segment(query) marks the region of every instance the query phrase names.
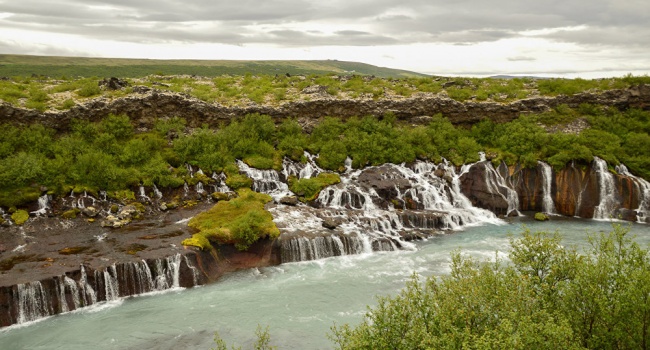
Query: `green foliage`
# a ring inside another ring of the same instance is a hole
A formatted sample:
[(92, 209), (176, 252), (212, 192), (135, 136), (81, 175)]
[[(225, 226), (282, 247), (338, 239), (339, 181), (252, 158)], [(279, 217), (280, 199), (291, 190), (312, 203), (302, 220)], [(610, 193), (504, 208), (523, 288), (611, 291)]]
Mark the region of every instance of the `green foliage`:
[(574, 249), (563, 247), (558, 234), (524, 232), (520, 238), (511, 240), (510, 264), (505, 264), (497, 258), (495, 262), (480, 263), (454, 252), (450, 276), (429, 278), (422, 284), (416, 275), (396, 297), (379, 297), (377, 306), (369, 310), (361, 324), (355, 327), (347, 325), (333, 327), (330, 336), (339, 349), (372, 349), (383, 348), (402, 349), (457, 348), (480, 349), (490, 348), (527, 349), (581, 349), (585, 348), (614, 349), (645, 348), (650, 338), (650, 256), (647, 249), (642, 249), (628, 237), (626, 229), (615, 225), (611, 233), (590, 237), (591, 249), (582, 256)]
[(77, 95), (81, 97), (87, 97), (85, 98), (96, 96), (101, 94), (101, 90), (99, 86), (97, 81), (93, 80), (88, 80), (81, 85), (77, 91)]
[(288, 180), (290, 190), (299, 196), (302, 201), (310, 201), (316, 199), (324, 187), (340, 183), (340, 176), (335, 173), (320, 173), (317, 177), (313, 178), (296, 179), (295, 177), (290, 177)]
[(198, 229), (199, 233), (193, 234), (193, 240), (186, 242), (198, 246), (204, 241), (200, 236), (220, 244), (234, 244), (237, 249), (246, 250), (259, 239), (267, 237), (273, 240), (279, 236), (279, 231), (274, 222), (271, 214), (264, 209), (264, 204), (271, 201), (271, 197), (265, 194), (257, 193), (247, 189), (239, 189), (239, 197), (226, 201), (221, 201), (207, 211), (199, 214), (190, 220), (189, 226)]
[(29, 214), (27, 211), (23, 210), (16, 210), (11, 216), (12, 219), (16, 225), (23, 225), (29, 218)]
[[(258, 350), (272, 350), (277, 349), (277, 347), (270, 345), (270, 335), (268, 325), (263, 331), (261, 326), (259, 324), (255, 332), (256, 340), (253, 346), (253, 349)], [(227, 344), (220, 336), (218, 332), (215, 332), (214, 336), (214, 340), (216, 347), (211, 350), (228, 350)], [(240, 350), (243, 348), (232, 345), (231, 348), (233, 350)]]

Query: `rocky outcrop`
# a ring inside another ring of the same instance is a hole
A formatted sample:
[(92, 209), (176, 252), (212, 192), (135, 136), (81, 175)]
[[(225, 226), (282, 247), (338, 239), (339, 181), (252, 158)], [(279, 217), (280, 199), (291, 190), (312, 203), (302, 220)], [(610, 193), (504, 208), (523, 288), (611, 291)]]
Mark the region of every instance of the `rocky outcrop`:
[(570, 96), (544, 97), (536, 97), (505, 103), (468, 101), (459, 102), (442, 95), (422, 94), (407, 98), (391, 99), (339, 99), (328, 97), (316, 98), (309, 101), (290, 101), (277, 106), (252, 104), (247, 106), (239, 106), (229, 107), (217, 104), (210, 104), (183, 94), (171, 93), (145, 87), (134, 87), (134, 94), (113, 100), (98, 98), (61, 112), (40, 112), (13, 106), (7, 103), (0, 104), (0, 123), (7, 123), (24, 125), (37, 122), (60, 131), (67, 130), (71, 119), (100, 120), (109, 114), (127, 114), (137, 127), (147, 129), (152, 127), (155, 120), (159, 118), (182, 116), (187, 120), (190, 127), (199, 127), (203, 125), (216, 126), (237, 117), (252, 113), (267, 114), (279, 121), (285, 118), (297, 118), (306, 126), (312, 125), (314, 120), (327, 116), (335, 116), (343, 118), (369, 115), (382, 116), (388, 113), (394, 114), (397, 118), (415, 123), (427, 123), (429, 119), (422, 116), (431, 116), (440, 113), (455, 124), (470, 125), (486, 118), (499, 122), (506, 122), (514, 119), (523, 113), (541, 113), (562, 104), (575, 108), (584, 103), (611, 106), (624, 110), (629, 108), (650, 109), (650, 85), (641, 85), (626, 89), (613, 90), (597, 93), (586, 92)]

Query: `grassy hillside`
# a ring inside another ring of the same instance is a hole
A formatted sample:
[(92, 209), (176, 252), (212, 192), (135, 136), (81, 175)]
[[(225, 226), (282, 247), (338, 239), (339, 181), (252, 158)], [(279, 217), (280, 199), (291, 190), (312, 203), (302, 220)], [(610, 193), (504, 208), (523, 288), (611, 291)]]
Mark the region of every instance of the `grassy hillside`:
[(374, 75), (378, 77), (393, 78), (415, 77), (426, 75), (408, 71), (379, 67), (363, 63), (331, 60), (313, 61), (246, 61), (224, 60), (160, 60), (104, 58), (66, 57), (15, 55), (0, 55), (0, 76), (6, 77), (40, 75), (55, 77), (75, 77), (79, 76), (90, 77), (141, 77), (153, 74), (166, 75), (194, 75), (212, 77), (228, 74), (233, 75), (243, 75), (247, 73), (257, 75), (264, 74), (271, 75), (280, 74), (303, 75), (336, 73), (343, 74)]

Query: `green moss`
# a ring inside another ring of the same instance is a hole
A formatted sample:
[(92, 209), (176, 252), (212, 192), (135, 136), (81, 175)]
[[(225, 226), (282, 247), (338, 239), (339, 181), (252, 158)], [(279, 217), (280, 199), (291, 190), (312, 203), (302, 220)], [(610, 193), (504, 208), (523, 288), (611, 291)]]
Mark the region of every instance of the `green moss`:
[(310, 201), (316, 199), (323, 188), (330, 185), (340, 183), (340, 176), (335, 173), (320, 173), (317, 177), (313, 178), (297, 180), (294, 176), (288, 179), (290, 190), (297, 194), (302, 201)]
[(252, 179), (251, 179), (246, 176), (242, 174), (231, 174), (233, 175), (228, 175), (226, 179), (226, 184), (231, 188), (236, 190), (238, 189), (245, 188), (249, 188), (251, 187), (253, 182)]
[(197, 247), (203, 250), (208, 250), (213, 248), (211, 244), (207, 238), (203, 235), (199, 234), (195, 234), (190, 238), (184, 239), (181, 243), (185, 246), (192, 246)]
[(21, 225), (25, 223), (29, 218), (29, 214), (27, 211), (23, 210), (16, 210), (11, 216), (12, 219), (16, 225)]
[(117, 213), (119, 209), (119, 206), (116, 204), (112, 204), (109, 210), (110, 210), (111, 213)]
[(69, 210), (64, 212), (62, 215), (63, 218), (68, 219), (74, 219), (80, 212), (80, 210), (76, 208)]
[(111, 191), (107, 193), (108, 197), (114, 199), (116, 199), (122, 201), (126, 201), (130, 200), (132, 201), (136, 200), (134, 192), (130, 190), (122, 190), (120, 191)]
[(538, 221), (544, 221), (549, 220), (549, 218), (546, 214), (539, 212), (534, 215), (534, 219)]
[(41, 194), (40, 190), (38, 188), (30, 187), (25, 187), (23, 188), (0, 192), (0, 207), (14, 207), (34, 202), (38, 199)]
[(189, 221), (188, 225), (200, 231), (191, 238), (182, 244), (205, 248), (205, 240), (215, 241), (220, 244), (233, 244), (240, 250), (245, 250), (260, 238), (268, 237), (275, 240), (279, 235), (279, 231), (273, 220), (272, 215), (264, 209), (264, 205), (273, 199), (268, 195), (254, 192), (248, 189), (240, 189), (239, 197), (228, 201), (221, 201), (207, 211), (199, 214)]
[(243, 161), (250, 166), (254, 168), (261, 169), (270, 169), (274, 168), (275, 163), (273, 158), (263, 157), (264, 156), (254, 155), (256, 156), (252, 156), (244, 158)]

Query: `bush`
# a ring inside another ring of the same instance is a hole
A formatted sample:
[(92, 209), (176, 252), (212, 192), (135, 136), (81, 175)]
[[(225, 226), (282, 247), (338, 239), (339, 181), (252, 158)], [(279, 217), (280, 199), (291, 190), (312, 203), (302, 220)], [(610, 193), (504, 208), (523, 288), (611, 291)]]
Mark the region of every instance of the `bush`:
[(369, 310), (360, 325), (353, 327), (346, 325), (333, 327), (330, 337), (340, 349), (455, 349), (459, 348), (480, 349), (486, 348), (529, 349), (620, 349), (643, 348), (650, 340), (650, 253), (631, 241), (625, 228), (615, 225), (611, 233), (590, 237), (591, 248), (586, 255), (580, 256), (575, 249), (562, 247), (559, 234), (523, 232), (520, 238), (511, 240), (510, 264), (505, 264), (497, 258), (495, 262), (483, 263), (462, 256), (457, 252), (452, 255), (451, 273), (447, 276), (429, 278), (422, 284), (416, 275), (396, 297), (379, 297), (377, 306)]

